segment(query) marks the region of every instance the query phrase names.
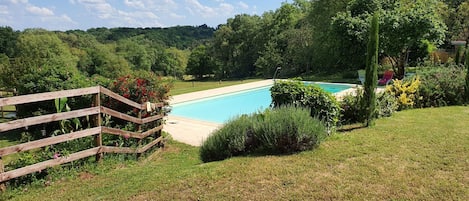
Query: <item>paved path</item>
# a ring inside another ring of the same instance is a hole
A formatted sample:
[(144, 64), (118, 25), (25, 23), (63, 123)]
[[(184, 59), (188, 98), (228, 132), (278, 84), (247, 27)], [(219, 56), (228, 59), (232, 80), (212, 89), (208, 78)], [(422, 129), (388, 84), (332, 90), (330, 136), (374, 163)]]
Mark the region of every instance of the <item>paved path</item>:
[[(171, 135), (173, 139), (194, 146), (200, 146), (205, 139), (214, 131), (222, 126), (222, 124), (191, 119), (170, 115), (166, 119), (166, 123), (163, 130)], [(170, 105), (208, 97), (216, 96), (245, 90), (273, 85), (273, 79), (260, 81), (225, 87), (195, 92), (175, 96), (174, 95), (170, 101)], [(350, 93), (354, 94), (356, 89), (356, 85), (352, 85), (353, 88), (348, 89), (335, 94), (335, 96), (339, 99), (343, 96)]]

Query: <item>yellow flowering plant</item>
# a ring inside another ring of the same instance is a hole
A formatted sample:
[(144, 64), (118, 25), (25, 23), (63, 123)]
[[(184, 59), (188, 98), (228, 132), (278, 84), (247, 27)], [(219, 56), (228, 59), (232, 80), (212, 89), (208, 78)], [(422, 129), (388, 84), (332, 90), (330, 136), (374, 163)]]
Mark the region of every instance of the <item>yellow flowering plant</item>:
[(397, 98), (399, 107), (398, 110), (408, 109), (413, 107), (418, 97), (417, 93), (421, 82), (418, 76), (414, 76), (410, 81), (398, 80), (393, 80), (393, 84), (386, 87), (386, 91), (390, 93), (396, 97)]

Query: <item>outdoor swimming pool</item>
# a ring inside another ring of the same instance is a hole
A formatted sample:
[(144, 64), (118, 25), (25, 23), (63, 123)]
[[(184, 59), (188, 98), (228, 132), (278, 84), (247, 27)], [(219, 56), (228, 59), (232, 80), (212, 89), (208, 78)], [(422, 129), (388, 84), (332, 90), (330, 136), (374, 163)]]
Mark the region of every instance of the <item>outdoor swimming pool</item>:
[[(271, 85), (266, 87), (258, 88), (234, 93), (196, 100), (173, 105), (171, 115), (194, 119), (218, 123), (226, 123), (229, 119), (239, 115), (252, 113), (261, 110), (263, 110), (270, 107), (271, 101), (270, 89)], [(351, 85), (342, 84), (320, 83), (318, 85), (327, 91), (333, 93), (339, 92), (351, 88)]]

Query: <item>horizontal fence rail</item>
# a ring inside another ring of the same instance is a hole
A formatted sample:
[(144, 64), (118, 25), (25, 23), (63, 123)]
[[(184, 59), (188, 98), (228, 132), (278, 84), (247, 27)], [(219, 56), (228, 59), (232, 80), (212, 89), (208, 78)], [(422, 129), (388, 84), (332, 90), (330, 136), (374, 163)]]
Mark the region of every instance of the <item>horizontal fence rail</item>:
[[(11, 105), (18, 105), (58, 99), (66, 97), (93, 96), (93, 104), (88, 108), (81, 109), (64, 112), (31, 117), (0, 123), (0, 135), (4, 132), (20, 128), (87, 116), (92, 117), (94, 125), (89, 128), (73, 132), (45, 138), (11, 146), (0, 148), (0, 191), (5, 189), (4, 182), (14, 178), (40, 171), (47, 168), (67, 163), (92, 156), (96, 156), (96, 160), (100, 162), (103, 153), (113, 153), (142, 154), (151, 148), (164, 142), (161, 132), (163, 128), (163, 103), (137, 103), (100, 86), (85, 88), (42, 93), (10, 97), (4, 98), (0, 98), (0, 107)], [(5, 172), (2, 157), (9, 155), (45, 147), (90, 136), (95, 136), (95, 147), (73, 153), (27, 166)], [(102, 120), (100, 116), (104, 114), (130, 122), (141, 125), (157, 121), (157, 126), (144, 131), (133, 132), (101, 125)], [(146, 110), (150, 111), (156, 109), (158, 114), (144, 118), (138, 117), (134, 117), (101, 105), (101, 95), (106, 96), (139, 110), (139, 111)], [(127, 138), (132, 138), (142, 140), (150, 136), (155, 135), (154, 139), (146, 145), (139, 146), (135, 148), (123, 147), (103, 146), (102, 135), (104, 134), (121, 136)]]

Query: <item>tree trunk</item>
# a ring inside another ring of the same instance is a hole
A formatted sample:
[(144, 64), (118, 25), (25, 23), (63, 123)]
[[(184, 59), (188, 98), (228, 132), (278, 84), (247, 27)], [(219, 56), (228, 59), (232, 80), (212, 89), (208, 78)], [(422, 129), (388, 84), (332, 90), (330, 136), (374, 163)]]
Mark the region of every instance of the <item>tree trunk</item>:
[(407, 59), (407, 51), (403, 51), (399, 56), (398, 61), (398, 70), (396, 76), (399, 79), (403, 79), (405, 74), (405, 67)]

